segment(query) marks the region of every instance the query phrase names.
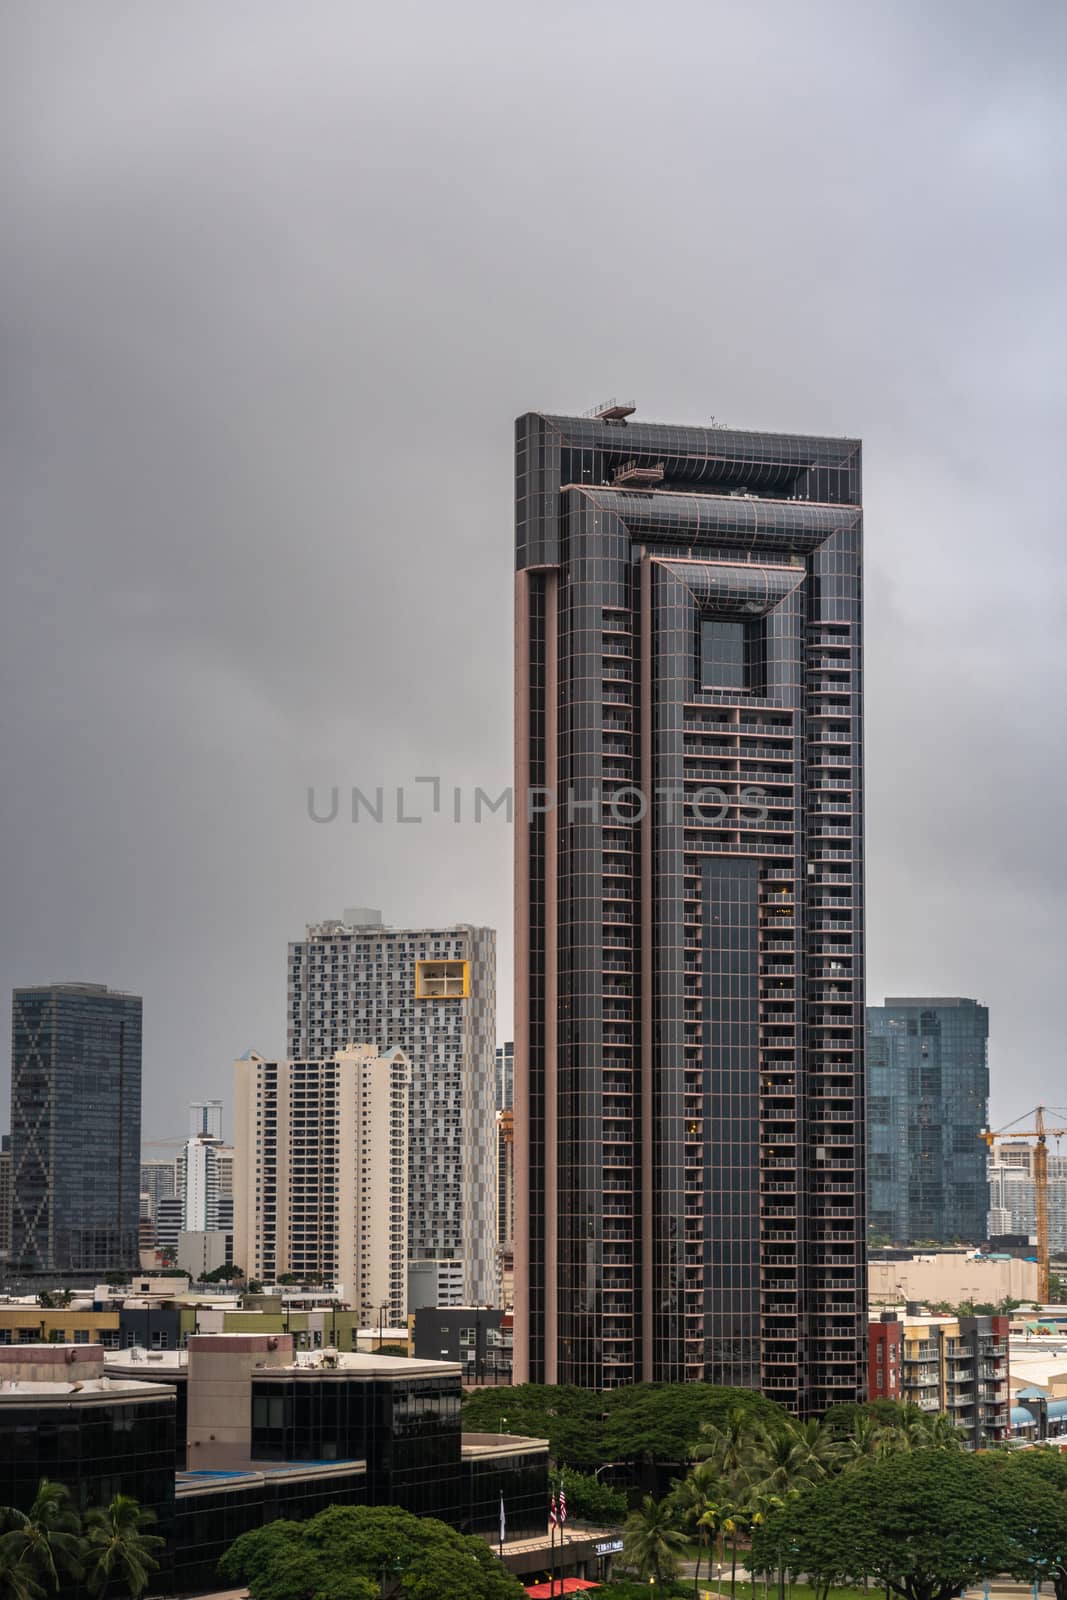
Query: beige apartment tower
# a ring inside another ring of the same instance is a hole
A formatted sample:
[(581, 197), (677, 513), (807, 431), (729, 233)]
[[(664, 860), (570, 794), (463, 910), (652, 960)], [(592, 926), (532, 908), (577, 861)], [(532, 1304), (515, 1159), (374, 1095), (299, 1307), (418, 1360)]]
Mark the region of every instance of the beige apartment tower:
[(282, 1275), (322, 1278), (368, 1322), (383, 1309), (394, 1324), (405, 1316), (407, 1284), (408, 1110), (411, 1070), (405, 1053), (357, 1043), (325, 1059), (268, 1061), (251, 1051), (235, 1063), (234, 1258), (248, 1277), (274, 1283)]

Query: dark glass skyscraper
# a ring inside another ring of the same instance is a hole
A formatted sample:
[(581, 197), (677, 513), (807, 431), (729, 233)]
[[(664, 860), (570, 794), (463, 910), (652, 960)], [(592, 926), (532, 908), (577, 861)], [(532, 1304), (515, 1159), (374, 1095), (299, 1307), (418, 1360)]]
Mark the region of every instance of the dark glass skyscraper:
[(31, 1271), (97, 1273), (117, 1268), (137, 1269), (140, 1171), (142, 998), (90, 984), (58, 984), (13, 991), (11, 1111), (12, 1198), (11, 1265)]
[(888, 998), (883, 1006), (868, 1008), (868, 1214), (872, 1234), (900, 1243), (928, 1240), (980, 1243), (987, 1237), (988, 1204), (987, 1146), (979, 1137), (988, 1124), (989, 1071), (987, 1061), (988, 1009), (971, 998)]
[(757, 1387), (804, 1414), (863, 1393), (866, 1344), (864, 1205), (862, 696), (860, 443), (852, 440), (631, 423), (629, 407), (610, 406), (592, 418), (525, 415), (517, 423), (516, 932), (516, 1374), (521, 1379), (607, 1387), (639, 1380), (701, 1379)]

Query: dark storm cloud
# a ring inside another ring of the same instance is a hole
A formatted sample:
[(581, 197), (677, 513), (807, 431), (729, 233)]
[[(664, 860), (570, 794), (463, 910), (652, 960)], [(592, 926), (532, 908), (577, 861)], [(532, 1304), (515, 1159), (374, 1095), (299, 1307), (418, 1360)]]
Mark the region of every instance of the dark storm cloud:
[(96, 5), (10, 5), (4, 18), (7, 187), (2, 316), (5, 525), (1, 984), (83, 976), (142, 991), (146, 1001), (146, 1135), (180, 1132), (189, 1095), (229, 1090), (229, 1059), (248, 1044), (283, 1045), (285, 944), (306, 922), (356, 902), (379, 904), (396, 920), (476, 919), (501, 929), (504, 997), (510, 993), (510, 842), (505, 826), (315, 827), (304, 815), (306, 786), (393, 784), (429, 771), (465, 786), (506, 784), (511, 760), (511, 417), (527, 407), (584, 408), (608, 393), (634, 393), (644, 416), (862, 434), (868, 490), (869, 992), (966, 992), (991, 1004), (1001, 1115), (1064, 1093), (1054, 998), (1064, 957), (1063, 547), (1058, 512), (1064, 420), (1064, 18), (1055, 5), (542, 5), (526, 13), (498, 5)]

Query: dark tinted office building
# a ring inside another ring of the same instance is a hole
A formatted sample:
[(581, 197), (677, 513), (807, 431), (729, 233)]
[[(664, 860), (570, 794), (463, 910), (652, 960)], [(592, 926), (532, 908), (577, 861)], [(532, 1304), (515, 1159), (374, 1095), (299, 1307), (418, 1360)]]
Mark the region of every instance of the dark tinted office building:
[(868, 1214), (872, 1235), (900, 1243), (930, 1240), (979, 1244), (987, 1237), (988, 1196), (987, 1147), (979, 1136), (988, 1125), (988, 1008), (969, 998), (896, 998), (868, 1010)]
[(12, 1202), (11, 1263), (31, 1272), (100, 1274), (112, 1268), (137, 1268), (140, 1166), (142, 998), (90, 984), (59, 984), (13, 991), (11, 1110)]
[(585, 418), (527, 415), (517, 422), (516, 939), (516, 1378), (602, 1387), (644, 1380), (700, 1379), (759, 1388), (804, 1413), (863, 1393), (866, 1349), (864, 1186), (860, 444), (855, 440), (637, 424), (622, 405)]
[[(106, 1377), (101, 1346), (49, 1344), (0, 1347), (0, 1504), (28, 1512), (43, 1477), (67, 1486), (78, 1511), (107, 1505), (116, 1494), (132, 1495), (156, 1515), (159, 1533), (171, 1540), (174, 1497), (175, 1405), (173, 1390), (156, 1385)], [(166, 1551), (156, 1593), (171, 1593), (168, 1570), (173, 1553)], [(74, 1586), (64, 1582), (63, 1593), (70, 1593)]]

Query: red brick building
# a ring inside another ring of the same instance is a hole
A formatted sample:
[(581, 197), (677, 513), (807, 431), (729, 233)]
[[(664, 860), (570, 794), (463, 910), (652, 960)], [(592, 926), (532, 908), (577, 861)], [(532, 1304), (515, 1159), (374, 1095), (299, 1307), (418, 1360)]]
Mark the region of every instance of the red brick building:
[(868, 1323), (868, 1396), (870, 1400), (885, 1399), (898, 1400), (902, 1398), (902, 1377), (904, 1330), (903, 1324), (890, 1316), (889, 1320), (872, 1321)]

